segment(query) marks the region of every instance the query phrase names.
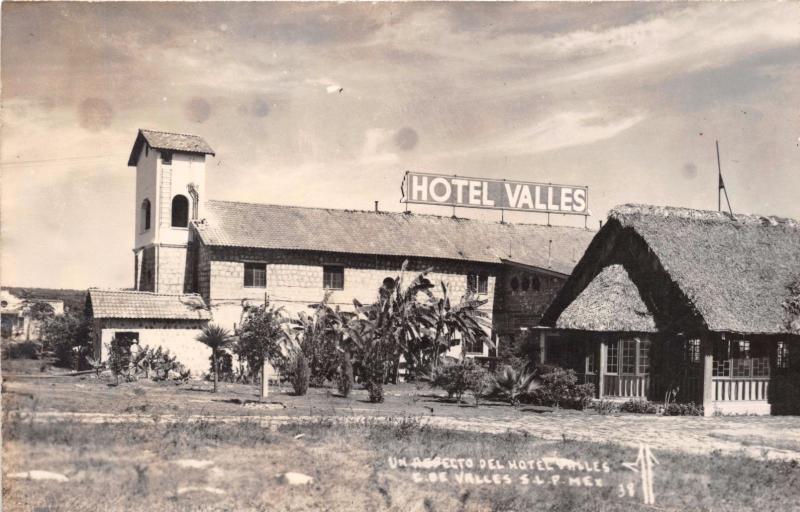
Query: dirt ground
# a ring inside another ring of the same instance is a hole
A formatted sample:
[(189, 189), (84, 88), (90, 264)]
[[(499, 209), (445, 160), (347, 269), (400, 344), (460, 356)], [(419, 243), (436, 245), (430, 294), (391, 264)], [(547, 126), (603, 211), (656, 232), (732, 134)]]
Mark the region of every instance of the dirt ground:
[[(800, 485), (800, 417), (658, 417), (650, 415), (600, 415), (592, 411), (573, 411), (490, 402), (456, 404), (426, 385), (387, 385), (384, 404), (371, 404), (361, 388), (346, 399), (327, 389), (310, 389), (308, 396), (294, 396), (288, 387), (274, 389), (266, 403), (258, 402), (257, 387), (223, 382), (215, 395), (209, 382), (184, 383), (140, 381), (115, 386), (92, 375), (67, 377), (34, 361), (3, 361), (3, 510), (396, 510), (400, 511), (625, 510), (800, 510), (795, 496)], [(647, 496), (643, 463), (650, 455), (643, 450), (652, 450), (653, 494)], [(314, 479), (305, 485), (290, 485), (286, 472), (296, 472)], [(438, 458), (451, 465), (412, 465), (412, 461)]]
[(307, 421), (321, 417), (351, 420), (374, 417), (422, 417), (430, 426), (485, 433), (522, 432), (549, 440), (573, 439), (594, 442), (609, 442), (634, 447), (644, 443), (656, 448), (699, 454), (715, 452), (743, 454), (755, 458), (800, 459), (800, 417), (788, 416), (779, 417), (749, 416), (704, 418), (625, 414), (600, 415), (591, 410), (579, 411), (530, 406), (512, 407), (503, 402), (481, 401), (477, 405), (471, 396), (459, 405), (447, 399), (446, 394), (423, 383), (385, 386), (385, 403), (370, 404), (365, 390), (356, 387), (348, 398), (340, 397), (335, 389), (309, 389), (307, 396), (294, 396), (290, 386), (272, 386), (269, 398), (264, 402), (259, 402), (257, 385), (220, 383), (218, 394), (213, 394), (211, 382), (194, 381), (184, 384), (143, 380), (113, 386), (109, 379), (98, 379), (93, 375), (58, 377), (58, 370), (42, 373), (34, 361), (4, 361), (3, 406), (6, 413), (33, 414), (40, 422), (67, 418), (90, 422), (119, 421), (140, 421), (158, 418), (162, 421), (182, 421), (188, 418), (214, 417), (219, 420), (236, 421), (240, 418), (264, 418), (275, 424), (291, 421)]

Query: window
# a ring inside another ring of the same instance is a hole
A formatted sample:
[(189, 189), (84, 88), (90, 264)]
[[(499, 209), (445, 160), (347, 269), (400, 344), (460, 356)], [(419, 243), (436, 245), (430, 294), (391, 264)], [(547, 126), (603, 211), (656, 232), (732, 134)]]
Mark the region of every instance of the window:
[(172, 218), (171, 227), (188, 227), (188, 223), (189, 203), (187, 198), (182, 195), (176, 195), (172, 201)]
[(530, 277), (526, 275), (522, 278), (521, 287), (522, 291), (528, 291), (530, 287)]
[(638, 373), (641, 375), (648, 374), (650, 366), (650, 340), (639, 340), (639, 363)]
[(151, 204), (148, 198), (143, 200), (141, 208), (142, 220), (141, 225), (143, 226), (142, 230), (145, 231), (149, 230), (151, 226)]
[(766, 377), (770, 376), (769, 351), (769, 345), (765, 342), (746, 340), (715, 340), (713, 354), (713, 364), (712, 375), (718, 377), (741, 378)]
[(534, 276), (531, 283), (531, 287), (533, 291), (539, 291), (541, 288), (541, 284), (540, 279), (536, 276)]
[(636, 341), (631, 339), (622, 340), (622, 371), (621, 373), (630, 375), (635, 374), (636, 352)]
[(167, 151), (162, 151), (161, 155), (162, 157), (162, 164), (165, 165), (171, 165), (172, 161), (172, 153)]
[(463, 340), (464, 349), (466, 353), (471, 354), (483, 354), (483, 340), (477, 339), (470, 342)]
[(616, 374), (618, 371), (618, 346), (616, 342), (611, 342), (607, 347), (607, 358), (606, 371), (607, 373)]
[(786, 342), (780, 340), (777, 344), (776, 365), (777, 368), (784, 369), (789, 367), (788, 350)]
[(342, 290), (344, 287), (344, 268), (340, 266), (323, 266), (323, 287), (326, 289)]
[(750, 350), (750, 341), (746, 340), (740, 340), (732, 342), (732, 358), (741, 358), (748, 359), (751, 357)]
[(686, 341), (686, 358), (689, 363), (700, 363), (700, 339), (691, 339)]
[(266, 264), (260, 263), (244, 263), (244, 286), (250, 288), (266, 288)]
[(596, 351), (593, 346), (589, 346), (590, 351), (588, 356), (586, 360), (586, 373), (593, 374), (597, 374), (597, 364)]
[(510, 286), (512, 290), (512, 291), (516, 291), (519, 289), (520, 283), (519, 285), (519, 280), (517, 276), (515, 276), (511, 278), (510, 282)]
[(485, 272), (481, 272), (477, 274), (473, 273), (469, 273), (467, 276), (467, 286), (468, 290), (474, 293), (484, 294), (488, 294), (488, 274)]

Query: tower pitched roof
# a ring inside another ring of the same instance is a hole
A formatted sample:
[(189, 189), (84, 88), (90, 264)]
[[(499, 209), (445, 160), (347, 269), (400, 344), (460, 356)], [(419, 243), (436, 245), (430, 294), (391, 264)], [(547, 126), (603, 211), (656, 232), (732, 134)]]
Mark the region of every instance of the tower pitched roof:
[(215, 155), (214, 151), (204, 139), (195, 135), (174, 133), (143, 129), (139, 129), (138, 133), (129, 158), (128, 166), (133, 166), (137, 165), (139, 155), (141, 151), (142, 144), (147, 143), (151, 148), (163, 150), (169, 150), (190, 153)]

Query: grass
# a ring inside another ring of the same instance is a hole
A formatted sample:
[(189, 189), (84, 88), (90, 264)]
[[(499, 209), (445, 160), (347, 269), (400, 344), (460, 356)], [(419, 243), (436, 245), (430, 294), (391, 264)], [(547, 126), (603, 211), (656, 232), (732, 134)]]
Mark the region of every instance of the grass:
[[(4, 479), (4, 499), (7, 510), (323, 510), (422, 510), (431, 511), (586, 510), (642, 510), (638, 476), (621, 464), (635, 461), (636, 451), (611, 445), (570, 441), (552, 442), (513, 433), (493, 435), (432, 429), (422, 419), (405, 416), (382, 422), (370, 419), (345, 425), (320, 418), (317, 422), (288, 424), (266, 429), (255, 422), (228, 424), (213, 421), (137, 424), (85, 424), (69, 421), (52, 423), (26, 422), (10, 419), (3, 426), (9, 472), (42, 468), (69, 476), (70, 484)], [(790, 510), (797, 507), (793, 492), (800, 483), (800, 470), (796, 462), (770, 462), (718, 455), (690, 456), (658, 452), (659, 463), (655, 470), (656, 508), (662, 510)], [(538, 473), (548, 477), (558, 473), (564, 480), (575, 475), (601, 477), (604, 487), (522, 485), (518, 478), (524, 473), (533, 477), (538, 471), (510, 470), (508, 460), (535, 460), (550, 456), (609, 465), (610, 473), (589, 473), (572, 470)], [(473, 460), (472, 475), (509, 475), (513, 484), (457, 483), (458, 470), (395, 468), (392, 460), (434, 457)], [(298, 471), (316, 478), (309, 487), (291, 487), (280, 483), (276, 476), (287, 471)], [(183, 469), (172, 462), (183, 458), (214, 461), (208, 469)], [(429, 473), (446, 472), (448, 482), (429, 483)], [(504, 469), (479, 469), (480, 460), (502, 463)], [(225, 495), (197, 490), (181, 493), (180, 488), (223, 489)], [(619, 497), (620, 483), (627, 492), (630, 483), (636, 495)], [(415, 483), (415, 471), (423, 482)]]
[[(653, 448), (660, 463), (654, 469), (655, 506), (642, 505), (639, 475), (622, 464), (635, 462), (638, 450), (605, 442), (584, 442), (573, 439), (583, 429), (631, 429), (631, 435), (646, 429), (658, 438), (666, 429), (706, 433), (706, 439), (739, 440), (744, 444), (761, 445), (761, 434), (789, 449), (797, 446), (796, 421), (790, 418), (651, 418), (601, 415), (593, 411), (555, 411), (547, 408), (513, 407), (494, 402), (458, 406), (425, 385), (387, 386), (386, 404), (368, 404), (365, 391), (358, 389), (347, 399), (328, 389), (311, 389), (304, 398), (274, 389), (268, 406), (257, 403), (257, 387), (224, 383), (219, 394), (210, 393), (211, 383), (134, 382), (115, 386), (93, 376), (59, 377), (56, 369), (41, 370), (39, 361), (3, 360), (3, 408), (3, 502), (6, 510), (126, 510), (348, 510), (446, 511), (597, 510), (800, 510), (794, 499), (800, 480), (797, 462), (781, 462), (716, 452), (694, 455)], [(431, 425), (441, 417), (513, 425), (512, 421), (562, 434), (545, 438), (518, 432), (492, 434), (438, 429)], [(547, 457), (608, 465), (609, 473), (565, 469), (553, 472), (510, 468), (508, 461), (540, 461)], [(40, 411), (126, 414), (138, 421), (89, 424), (69, 419), (47, 420)], [(396, 461), (432, 458), (472, 460), (473, 469), (395, 467)], [(69, 483), (7, 479), (9, 473), (32, 470), (54, 471), (68, 476)], [(277, 478), (288, 471), (302, 472), (316, 479), (310, 486), (288, 486)], [(521, 475), (551, 477), (554, 472), (562, 478), (558, 484), (524, 484)], [(184, 459), (211, 461), (207, 468), (182, 467), (175, 462)], [(602, 486), (586, 487), (576, 476), (602, 479)], [(504, 468), (480, 468), (480, 462), (492, 459)], [(495, 477), (502, 483), (475, 483)]]

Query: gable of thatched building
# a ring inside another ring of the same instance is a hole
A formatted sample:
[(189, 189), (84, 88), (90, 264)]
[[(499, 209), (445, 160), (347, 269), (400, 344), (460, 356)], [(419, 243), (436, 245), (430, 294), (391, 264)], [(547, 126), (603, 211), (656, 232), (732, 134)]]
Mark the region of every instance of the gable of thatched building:
[(542, 324), (555, 325), (558, 318), (604, 268), (616, 264), (623, 265), (642, 293), (642, 299), (653, 314), (660, 330), (707, 330), (711, 331), (774, 334), (791, 332), (787, 305), (792, 299), (792, 286), (800, 275), (800, 224), (795, 220), (751, 215), (732, 216), (718, 212), (640, 205), (623, 205), (612, 210), (607, 223), (597, 234), (566, 284), (544, 316)]

